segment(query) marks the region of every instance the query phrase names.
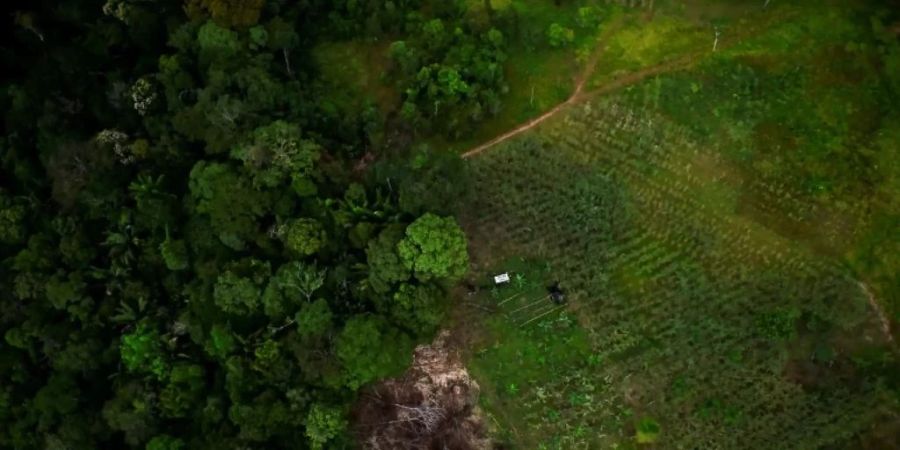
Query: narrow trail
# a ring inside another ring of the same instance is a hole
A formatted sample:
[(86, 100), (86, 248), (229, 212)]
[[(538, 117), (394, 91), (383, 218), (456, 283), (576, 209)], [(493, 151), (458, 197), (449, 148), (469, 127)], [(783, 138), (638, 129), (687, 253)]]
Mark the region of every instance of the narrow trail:
[(881, 323), (882, 332), (889, 343), (893, 344), (894, 340), (890, 326), (890, 322), (885, 312), (866, 283), (858, 282), (860, 287), (866, 295), (869, 303)]
[(617, 30), (621, 26), (623, 19), (619, 18), (608, 27), (601, 35), (598, 39), (597, 44), (586, 64), (585, 68), (576, 80), (576, 85), (574, 90), (568, 99), (537, 117), (530, 120), (507, 132), (473, 148), (462, 154), (462, 158), (470, 158), (497, 144), (529, 130), (553, 116), (567, 106), (577, 102), (582, 95), (585, 86), (593, 74), (600, 58), (605, 48), (605, 43), (609, 36)]
[[(466, 151), (461, 156), (464, 160), (473, 157), (496, 145), (531, 129), (555, 115), (567, 107), (586, 99), (616, 91), (622, 88), (641, 82), (647, 78), (666, 73), (687, 69), (704, 57), (714, 52), (713, 49), (689, 53), (681, 57), (652, 66), (641, 69), (635, 72), (618, 77), (594, 89), (585, 90), (585, 86), (595, 71), (608, 39), (622, 24), (623, 18), (619, 18), (616, 22), (610, 25), (598, 39), (597, 46), (588, 61), (585, 68), (577, 79), (575, 90), (569, 98), (537, 117), (529, 120), (513, 129)], [(749, 35), (754, 35), (756, 30), (750, 29), (721, 40), (718, 46), (718, 50), (723, 50), (740, 42)], [(758, 28), (766, 29), (769, 23), (762, 23)], [(789, 14), (782, 19), (789, 20), (793, 14)]]
[(689, 67), (701, 54), (691, 54), (628, 74), (617, 78), (595, 89), (585, 90), (586, 85), (593, 74), (605, 48), (604, 44), (608, 36), (617, 29), (619, 24), (617, 23), (610, 27), (599, 40), (597, 48), (593, 53), (581, 75), (578, 77), (575, 89), (568, 99), (542, 114), (503, 134), (473, 148), (462, 154), (462, 158), (470, 158), (496, 145), (531, 129), (555, 115), (567, 107), (588, 98), (608, 93), (639, 82), (649, 77), (664, 73)]

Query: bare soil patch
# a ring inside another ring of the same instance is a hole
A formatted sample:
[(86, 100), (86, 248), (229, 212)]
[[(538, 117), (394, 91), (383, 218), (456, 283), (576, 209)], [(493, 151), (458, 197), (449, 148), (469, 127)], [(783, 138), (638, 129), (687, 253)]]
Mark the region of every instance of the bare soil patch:
[(482, 414), (478, 406), (479, 386), (470, 376), (451, 342), (451, 333), (443, 330), (431, 345), (422, 345), (416, 348), (412, 366), (402, 377), (381, 382), (364, 395), (354, 414), (356, 429), (363, 448), (375, 450), (410, 450), (417, 449), (452, 450), (479, 450), (492, 448)]

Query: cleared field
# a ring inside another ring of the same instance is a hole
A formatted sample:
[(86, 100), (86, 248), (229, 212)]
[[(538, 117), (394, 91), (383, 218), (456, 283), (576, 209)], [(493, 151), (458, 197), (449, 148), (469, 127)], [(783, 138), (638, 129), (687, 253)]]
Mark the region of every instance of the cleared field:
[[(798, 219), (816, 216), (815, 208), (794, 200), (776, 186), (741, 180), (718, 152), (693, 145), (690, 132), (659, 117), (610, 101), (584, 104), (533, 133), (471, 160), (478, 196), (467, 221), (480, 270), (512, 269), (522, 280), (478, 300), (502, 312), (488, 321), (489, 344), (472, 358), (473, 371), (488, 383), (488, 409), (499, 415), (498, 426), (513, 443), (541, 442), (549, 448), (605, 448), (634, 442), (636, 424), (651, 419), (662, 430), (654, 440), (664, 448), (816, 448), (838, 444), (870, 426), (891, 409), (891, 393), (859, 365), (860, 354), (876, 353), (886, 339), (859, 283), (837, 260), (826, 258), (740, 214), (739, 200), (759, 209), (795, 209)], [(568, 309), (558, 312), (549, 301), (540, 302), (543, 285), (558, 279), (571, 298)], [(514, 267), (497, 259), (514, 254), (545, 263)], [(749, 200), (740, 195), (746, 189), (768, 193)], [(558, 346), (568, 340), (579, 344)]]
[[(583, 95), (543, 122), (469, 158), (474, 197), (462, 213), (478, 277), (509, 270), (513, 282), (470, 298), (466, 327), (474, 329), (468, 365), (484, 388), (484, 405), (496, 433), (513, 448), (611, 448), (742, 449), (897, 448), (900, 369), (890, 326), (897, 316), (895, 257), (897, 204), (897, 149), (880, 144), (896, 129), (896, 109), (874, 93), (886, 91), (877, 56), (889, 50), (877, 31), (877, 13), (867, 22), (863, 3), (732, 5), (708, 17), (696, 17), (705, 2), (661, 2), (655, 14), (627, 14), (621, 28), (605, 42), (605, 52)], [(558, 282), (567, 294), (568, 304), (562, 308), (547, 300), (547, 287)], [(724, 34), (715, 52), (711, 50), (717, 29)]]

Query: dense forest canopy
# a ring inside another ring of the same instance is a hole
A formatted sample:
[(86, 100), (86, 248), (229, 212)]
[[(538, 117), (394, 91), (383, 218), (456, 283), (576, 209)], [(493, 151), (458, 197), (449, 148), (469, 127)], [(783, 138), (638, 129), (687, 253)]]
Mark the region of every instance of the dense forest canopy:
[[(461, 119), (440, 125), (456, 131), (495, 106), (502, 78), (502, 33), (485, 25), (474, 26), (450, 5), (423, 12), (423, 2), (173, 0), (169, 1), (105, 1), (24, 2), (4, 21), (2, 100), (5, 132), (0, 148), (3, 175), (0, 179), (0, 330), (0, 448), (151, 448), (318, 448), (347, 442), (346, 415), (357, 388), (406, 367), (414, 344), (433, 334), (447, 306), (446, 289), (468, 270), (466, 239), (450, 213), (461, 185), (448, 182), (461, 176), (457, 158), (399, 144), (387, 152), (396, 156), (364, 172), (353, 168), (366, 152), (386, 153), (384, 115), (372, 109), (355, 114), (331, 110), (309, 50), (324, 40), (391, 33), (409, 43), (400, 70), (410, 90), (406, 115), (419, 127), (430, 126), (436, 110), (452, 109)], [(410, 125), (393, 125), (395, 134), (409, 133)]]

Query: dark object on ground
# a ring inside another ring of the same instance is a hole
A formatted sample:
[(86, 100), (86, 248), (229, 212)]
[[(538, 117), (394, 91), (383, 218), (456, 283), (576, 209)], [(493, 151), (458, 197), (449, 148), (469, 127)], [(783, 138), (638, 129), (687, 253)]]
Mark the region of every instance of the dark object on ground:
[(556, 304), (559, 305), (566, 303), (566, 298), (564, 292), (560, 289), (558, 280), (551, 286), (547, 288), (550, 296), (551, 301)]

